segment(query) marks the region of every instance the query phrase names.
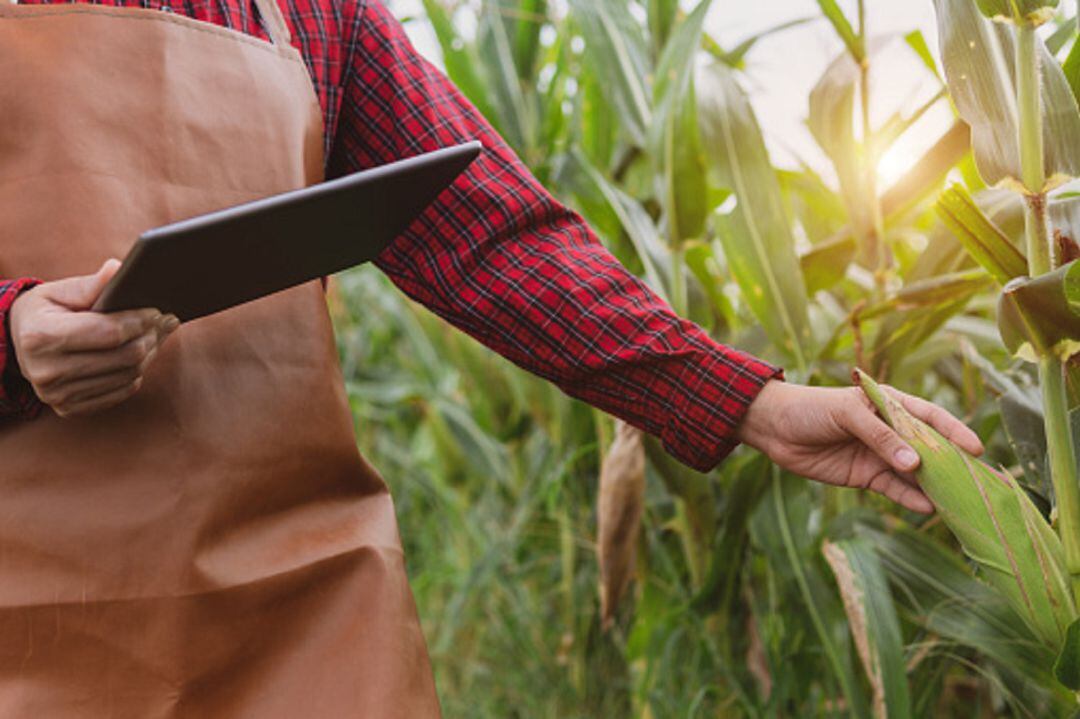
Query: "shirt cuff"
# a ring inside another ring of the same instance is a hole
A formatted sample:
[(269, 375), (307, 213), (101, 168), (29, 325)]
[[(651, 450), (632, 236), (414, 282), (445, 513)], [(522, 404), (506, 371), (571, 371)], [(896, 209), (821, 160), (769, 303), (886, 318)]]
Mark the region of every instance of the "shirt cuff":
[(40, 280), (32, 278), (23, 278), (0, 284), (0, 318), (3, 330), (0, 334), (0, 419), (31, 419), (40, 412), (42, 405), (31, 386), (20, 373), (11, 337), (9, 322), (10, 309), (17, 297), (23, 292), (39, 284)]
[(784, 380), (783, 370), (751, 355), (716, 344), (703, 360), (686, 367), (681, 372), (680, 383), (689, 390), (682, 396), (661, 438), (666, 450), (679, 461), (700, 472), (710, 472), (739, 445), (735, 432), (751, 404), (769, 380)]

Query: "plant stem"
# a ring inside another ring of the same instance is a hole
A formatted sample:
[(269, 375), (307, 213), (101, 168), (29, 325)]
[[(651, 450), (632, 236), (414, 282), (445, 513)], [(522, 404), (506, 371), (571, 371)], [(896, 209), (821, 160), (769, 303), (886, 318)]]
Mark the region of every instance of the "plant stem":
[[(860, 65), (859, 85), (863, 155), (863, 168), (865, 199), (871, 215), (872, 234), (869, 259), (874, 269), (876, 282), (879, 289), (883, 288), (889, 264), (889, 256), (885, 246), (884, 216), (878, 191), (877, 172), (878, 158), (872, 129), (870, 113), (871, 88), (870, 81), (870, 62), (868, 53), (862, 58), (854, 58)], [(859, 33), (865, 47), (867, 34), (865, 0), (860, 0), (858, 4)]]
[[(1017, 27), (1017, 78), (1019, 113), (1019, 143), (1023, 185), (1027, 191), (1025, 219), (1029, 272), (1032, 277), (1048, 273), (1053, 266), (1046, 207), (1042, 112), (1035, 30), (1031, 23), (1024, 22)], [(1064, 364), (1051, 355), (1040, 358), (1039, 373), (1043, 399), (1044, 419), (1052, 478), (1057, 506), (1057, 528), (1064, 547), (1066, 564), (1071, 577), (1074, 596), (1080, 603), (1080, 485), (1078, 475), (1076, 450), (1073, 446), (1067, 399)]]
[(1032, 277), (1049, 272), (1051, 268), (1049, 244), (1045, 213), (1045, 175), (1041, 96), (1039, 78), (1039, 64), (1035, 46), (1036, 38), (1034, 25), (1024, 22), (1017, 29), (1018, 43), (1016, 72), (1017, 76), (1019, 114), (1019, 140), (1022, 180), (1027, 191), (1028, 211), (1025, 218), (1026, 224), (1029, 273)]
[(863, 135), (864, 174), (865, 197), (871, 214), (872, 236), (872, 249), (871, 256), (875, 271), (875, 277), (878, 287), (882, 287), (885, 281), (885, 275), (889, 267), (889, 254), (885, 245), (884, 219), (878, 190), (877, 173), (878, 158), (871, 127), (870, 112), (870, 100), (869, 59), (863, 62), (860, 71), (860, 88)]
[(1080, 485), (1077, 480), (1077, 456), (1072, 441), (1071, 428), (1066, 395), (1064, 365), (1053, 356), (1041, 358), (1039, 371), (1042, 390), (1050, 469), (1053, 478), (1058, 520), (1057, 524), (1064, 548), (1066, 564), (1072, 580), (1074, 598), (1080, 605)]

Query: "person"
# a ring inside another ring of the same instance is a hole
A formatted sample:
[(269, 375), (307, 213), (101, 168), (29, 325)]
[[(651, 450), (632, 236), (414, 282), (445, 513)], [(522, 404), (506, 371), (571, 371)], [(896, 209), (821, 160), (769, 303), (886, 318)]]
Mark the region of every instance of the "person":
[[(5, 78), (0, 175), (0, 333), (0, 491), (7, 519), (0, 523), (0, 711), (4, 716), (413, 717), (438, 715), (438, 703), (403, 566), (392, 505), (379, 474), (359, 457), (318, 282), (185, 326), (151, 308), (107, 315), (89, 311), (133, 237), (145, 228), (476, 138), (485, 146), (481, 158), (375, 261), (403, 292), (492, 349), (565, 391), (659, 438), (668, 452), (690, 467), (707, 472), (743, 442), (810, 480), (875, 491), (916, 512), (933, 511), (913, 476), (919, 457), (875, 413), (859, 391), (793, 385), (772, 365), (716, 341), (673, 311), (611, 257), (576, 213), (553, 198), (448, 79), (414, 50), (397, 20), (380, 0), (111, 0), (103, 5), (26, 0), (0, 10), (0, 72)], [(896, 392), (907, 408), (972, 453), (983, 451), (977, 436), (930, 402)]]

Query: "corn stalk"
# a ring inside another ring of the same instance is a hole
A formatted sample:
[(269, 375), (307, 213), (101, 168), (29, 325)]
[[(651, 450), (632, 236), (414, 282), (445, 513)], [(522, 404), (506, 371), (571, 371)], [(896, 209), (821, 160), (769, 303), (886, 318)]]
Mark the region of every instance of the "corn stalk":
[[(1055, 249), (1051, 241), (1047, 214), (1046, 175), (1044, 163), (1043, 112), (1039, 78), (1039, 56), (1036, 50), (1035, 24), (1027, 18), (1015, 15), (1017, 42), (1016, 81), (1019, 115), (1019, 147), (1026, 203), (1025, 222), (1029, 269), (1032, 277), (1048, 273), (1055, 268)], [(1064, 362), (1050, 352), (1039, 357), (1039, 374), (1043, 397), (1044, 415), (1050, 466), (1057, 503), (1058, 520), (1057, 527), (1064, 546), (1066, 563), (1071, 579), (1074, 598), (1080, 602), (1080, 487), (1078, 483), (1076, 450), (1073, 446), (1066, 391)]]

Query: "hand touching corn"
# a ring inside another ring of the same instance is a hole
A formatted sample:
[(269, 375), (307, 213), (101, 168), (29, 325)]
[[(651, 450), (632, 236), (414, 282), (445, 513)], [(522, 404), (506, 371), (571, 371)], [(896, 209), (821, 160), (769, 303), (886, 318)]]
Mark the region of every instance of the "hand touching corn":
[(1007, 472), (993, 469), (948, 441), (934, 429), (907, 412), (904, 407), (865, 374), (856, 371), (856, 380), (887, 422), (919, 452), (922, 461), (917, 477), (923, 492), (932, 502), (969, 557), (976, 563), (983, 578), (1001, 591), (1036, 635), (1052, 650), (1058, 651), (1068, 627), (1077, 617), (1061, 542), (1027, 495)]
[[(872, 490), (916, 512), (929, 513), (935, 509), (912, 475), (920, 463), (919, 455), (902, 437), (879, 417), (864, 393), (858, 388), (820, 388), (770, 381), (751, 405), (737, 431), (737, 439), (762, 451), (781, 467), (807, 478), (830, 484)], [(972, 431), (944, 410), (927, 401), (889, 389), (890, 394), (915, 416), (927, 422), (948, 439), (975, 455), (983, 453), (982, 443)]]

